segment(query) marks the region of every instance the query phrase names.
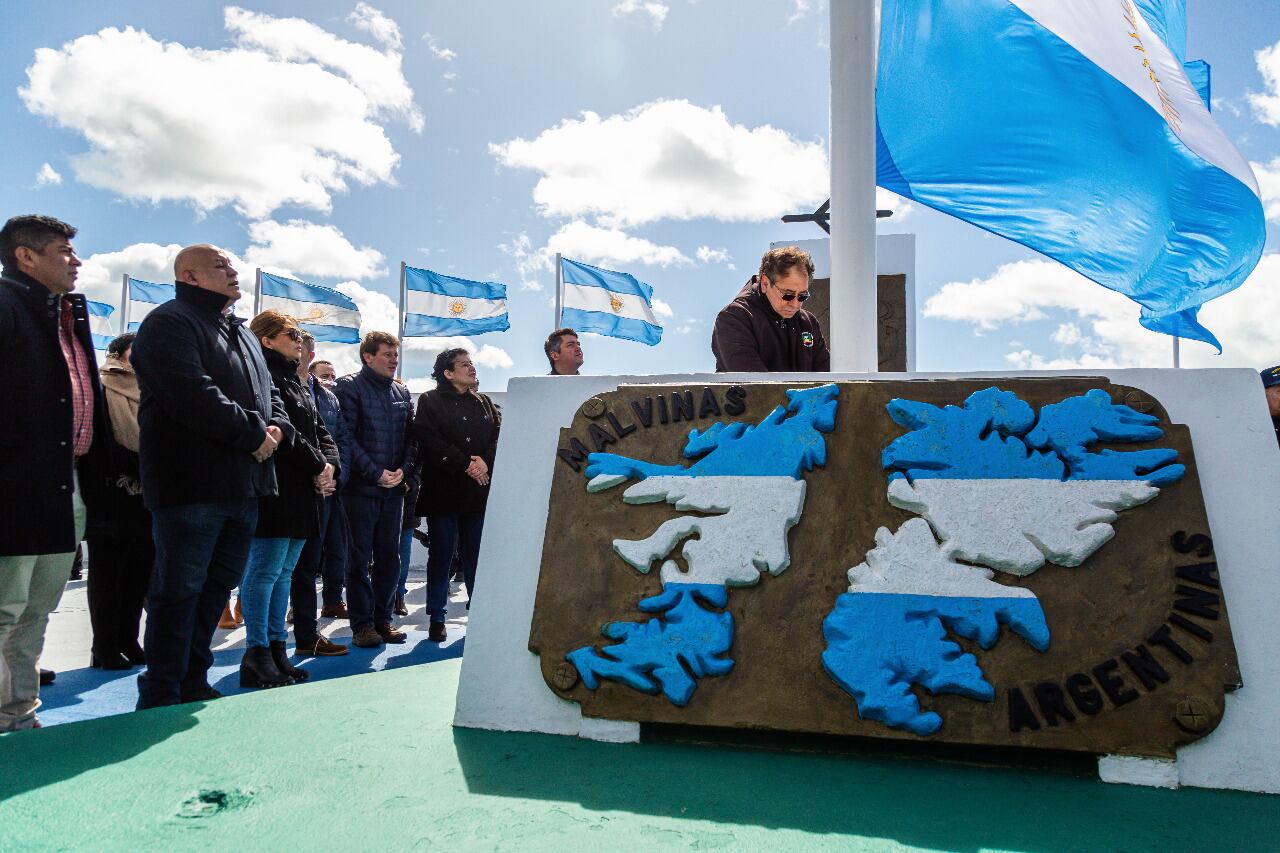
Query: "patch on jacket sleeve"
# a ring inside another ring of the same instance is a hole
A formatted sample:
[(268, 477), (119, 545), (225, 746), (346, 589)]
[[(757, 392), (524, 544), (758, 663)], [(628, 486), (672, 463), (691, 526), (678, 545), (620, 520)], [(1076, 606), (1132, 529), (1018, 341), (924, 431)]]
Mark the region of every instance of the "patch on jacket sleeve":
[(807, 348), (810, 348), (814, 346), (814, 336), (812, 332), (806, 331), (802, 333), (801, 338), (803, 346)]

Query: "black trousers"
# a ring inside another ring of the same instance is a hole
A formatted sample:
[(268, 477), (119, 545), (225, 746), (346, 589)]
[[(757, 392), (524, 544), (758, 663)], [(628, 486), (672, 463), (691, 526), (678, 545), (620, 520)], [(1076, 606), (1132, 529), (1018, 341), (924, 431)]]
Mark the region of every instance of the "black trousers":
[(315, 640), (317, 635), (317, 609), (316, 578), (323, 572), (324, 577), (323, 592), (325, 606), (341, 604), (349, 542), (346, 516), (338, 495), (334, 494), (324, 498), (320, 536), (307, 540), (292, 576), (290, 596), (293, 613), (295, 638), (298, 645), (306, 645)]
[(92, 534), (88, 539), (91, 560), (88, 581), (88, 602), (93, 635), (92, 650), (95, 655), (102, 656), (135, 651), (139, 648), (139, 626), (143, 605), (151, 579), (155, 558), (155, 549), (150, 531), (125, 537)]

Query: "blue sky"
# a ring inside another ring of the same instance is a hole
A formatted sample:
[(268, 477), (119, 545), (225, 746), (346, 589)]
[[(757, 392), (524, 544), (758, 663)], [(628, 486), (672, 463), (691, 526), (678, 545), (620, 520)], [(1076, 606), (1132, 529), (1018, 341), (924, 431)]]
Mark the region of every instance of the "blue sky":
[[(47, 212), (76, 224), (89, 295), (115, 301), (120, 272), (161, 280), (175, 244), (212, 241), (236, 253), (246, 280), (256, 264), (345, 290), (358, 298), (369, 324), (390, 327), (400, 262), (509, 285), (512, 330), (474, 339), (484, 388), (502, 389), (510, 376), (546, 371), (540, 343), (552, 323), (550, 251), (629, 271), (652, 284), (669, 313), (663, 342), (655, 348), (594, 337), (586, 340), (587, 373), (712, 370), (709, 337), (713, 315), (739, 288), (770, 241), (821, 237), (816, 227), (778, 223), (779, 214), (804, 210), (825, 198), (828, 86), (827, 8), (816, 0), (542, 0), (538, 2), (261, 2), (235, 7), (212, 3), (86, 2), (59, 3), (58, 13), (11, 17), (0, 67), (0, 105), (6, 120), (6, 157), (0, 160), (6, 213)], [(1170, 342), (1139, 329), (1133, 307), (1019, 246), (913, 204), (882, 225), (880, 231), (917, 233), (918, 367), (927, 370), (1166, 364)], [(1188, 0), (1189, 56), (1212, 63), (1215, 115), (1255, 169), (1280, 222), (1280, 47), (1280, 4), (1258, 0)], [(1195, 344), (1184, 345), (1184, 364), (1203, 366), (1280, 363), (1280, 259), (1268, 254), (1246, 286), (1206, 309), (1204, 318), (1227, 346), (1223, 357)], [(427, 374), (436, 342), (416, 342), (406, 354), (409, 378)], [(326, 353), (353, 367), (354, 354), (338, 347)]]

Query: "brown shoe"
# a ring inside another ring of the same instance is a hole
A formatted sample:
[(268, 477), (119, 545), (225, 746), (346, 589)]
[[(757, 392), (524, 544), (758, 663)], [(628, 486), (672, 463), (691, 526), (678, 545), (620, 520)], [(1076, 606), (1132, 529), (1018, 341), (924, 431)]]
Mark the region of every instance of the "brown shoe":
[(383, 636), (371, 626), (365, 626), (356, 631), (353, 636), (352, 641), (355, 646), (365, 648), (375, 648), (384, 645)]
[(234, 619), (237, 626), (245, 624), (242, 613), (241, 597), (237, 596), (236, 602), (234, 608)]
[(296, 644), (296, 654), (300, 656), (314, 657), (327, 656), (339, 656), (348, 654), (348, 647), (334, 643), (322, 636), (318, 636), (315, 640)]
[(220, 629), (235, 629), (238, 625), (232, 613), (231, 604), (230, 599), (225, 606), (217, 626)]
[(322, 618), (349, 618), (349, 612), (344, 602), (337, 605), (327, 605), (323, 607), (320, 614)]
[(401, 595), (397, 595), (395, 599), (394, 609), (394, 613), (399, 616), (407, 616), (409, 613), (405, 600), (405, 596)]
[(444, 622), (431, 622), (429, 626), (428, 640), (434, 642), (442, 642), (446, 640), (447, 636), (447, 630)]
[(384, 624), (376, 626), (376, 631), (381, 638), (387, 643), (399, 644), (405, 642), (407, 638), (407, 634), (398, 630), (390, 624)]

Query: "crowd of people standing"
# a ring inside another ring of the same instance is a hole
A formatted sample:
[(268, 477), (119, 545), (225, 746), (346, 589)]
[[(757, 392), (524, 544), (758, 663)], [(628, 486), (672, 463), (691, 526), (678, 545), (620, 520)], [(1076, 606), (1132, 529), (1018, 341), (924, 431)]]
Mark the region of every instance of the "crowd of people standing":
[[(230, 310), (242, 292), (228, 253), (206, 244), (185, 247), (175, 259), (175, 298), (149, 312), (137, 332), (113, 339), (98, 367), (84, 297), (73, 292), (80, 264), (72, 245), (76, 229), (48, 216), (20, 216), (0, 228), (0, 363), (27, 367), (0, 372), (0, 396), (10, 405), (0, 429), (0, 488), (7, 510), (0, 514), (0, 732), (39, 726), (39, 658), (50, 613), (58, 606), (80, 541), (88, 541), (93, 666), (110, 669), (146, 666), (138, 678), (138, 709), (220, 697), (208, 680), (214, 634), (237, 586), (246, 635), (239, 683), (254, 688), (286, 686), (309, 677), (292, 659), (348, 651), (319, 632), (317, 613), (349, 618), (355, 646), (374, 647), (407, 640), (393, 618), (403, 614), (408, 545), (424, 517), (428, 530), (427, 602), (430, 641), (444, 641), (449, 578), (456, 559), (471, 593), (502, 412), (479, 390), (476, 368), (465, 348), (447, 349), (434, 362), (436, 388), (414, 399), (398, 377), (399, 340), (388, 332), (370, 332), (360, 344), (361, 370), (338, 378), (331, 362), (315, 360), (314, 342), (294, 317), (269, 309), (246, 323)], [(290, 655), (287, 613), (292, 610), (294, 649)], [(145, 598), (145, 636), (137, 641)]]

